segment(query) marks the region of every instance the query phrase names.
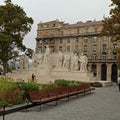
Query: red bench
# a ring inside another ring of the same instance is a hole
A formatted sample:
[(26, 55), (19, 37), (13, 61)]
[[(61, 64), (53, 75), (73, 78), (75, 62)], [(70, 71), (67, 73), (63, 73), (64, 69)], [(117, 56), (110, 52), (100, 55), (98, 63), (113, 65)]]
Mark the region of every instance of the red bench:
[(60, 88), (47, 89), (38, 91), (31, 91), (29, 94), (29, 98), (31, 102), (31, 103), (35, 104), (39, 104), (40, 105), (40, 109), (41, 109), (41, 105), (47, 103), (54, 101), (56, 101), (56, 105), (57, 103), (57, 102), (59, 99), (68, 98), (69, 101), (69, 97), (72, 96), (77, 95), (77, 98), (79, 94), (84, 94), (84, 95), (88, 92), (92, 93), (90, 92), (96, 89), (95, 88), (91, 88), (89, 84), (83, 84), (79, 86), (60, 87)]

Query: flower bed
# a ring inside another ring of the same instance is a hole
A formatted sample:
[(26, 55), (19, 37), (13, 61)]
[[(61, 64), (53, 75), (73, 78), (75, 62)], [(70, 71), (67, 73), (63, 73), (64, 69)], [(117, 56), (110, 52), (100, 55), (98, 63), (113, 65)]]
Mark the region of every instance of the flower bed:
[(56, 80), (55, 83), (45, 84), (39, 84), (32, 82), (25, 83), (23, 82), (12, 82), (11, 79), (7, 78), (0, 78), (0, 105), (3, 106), (3, 105), (8, 106), (14, 106), (12, 105), (20, 104), (26, 102), (27, 99), (28, 101), (29, 96), (28, 98), (28, 93), (31, 91), (39, 90), (44, 89), (49, 89), (59, 87), (72, 86), (76, 86), (82, 84), (82, 83), (74, 81), (64, 80)]

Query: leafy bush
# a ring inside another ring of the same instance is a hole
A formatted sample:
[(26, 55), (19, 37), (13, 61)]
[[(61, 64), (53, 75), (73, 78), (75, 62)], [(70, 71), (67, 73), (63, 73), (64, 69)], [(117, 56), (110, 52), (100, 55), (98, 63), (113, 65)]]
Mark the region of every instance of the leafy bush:
[(18, 83), (18, 85), (20, 89), (25, 91), (25, 93), (24, 97), (26, 98), (27, 97), (28, 99), (28, 95), (30, 91), (39, 90), (39, 85), (35, 83), (31, 82), (27, 83)]
[(89, 84), (93, 87), (103, 87), (101, 83), (99, 82), (93, 82), (95, 83), (91, 83)]
[(69, 85), (69, 81), (65, 80), (56, 80), (55, 82), (58, 87), (70, 86)]
[(56, 83), (52, 83), (48, 84), (43, 84), (39, 85), (41, 86), (41, 89), (50, 89), (58, 87)]

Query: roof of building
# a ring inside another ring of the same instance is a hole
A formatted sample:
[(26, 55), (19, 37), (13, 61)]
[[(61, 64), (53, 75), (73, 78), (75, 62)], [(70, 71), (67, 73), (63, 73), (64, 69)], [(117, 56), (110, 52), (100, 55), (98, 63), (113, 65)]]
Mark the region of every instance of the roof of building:
[(80, 27), (93, 26), (98, 25), (102, 25), (104, 23), (101, 21), (93, 21), (81, 22), (82, 21), (78, 22), (75, 24), (64, 24), (64, 26), (62, 27), (67, 28), (71, 28)]
[(42, 22), (42, 21), (38, 24), (48, 24), (51, 23), (49, 24), (54, 23), (65, 23), (61, 21), (60, 21), (57, 19), (55, 20), (50, 21), (46, 22)]

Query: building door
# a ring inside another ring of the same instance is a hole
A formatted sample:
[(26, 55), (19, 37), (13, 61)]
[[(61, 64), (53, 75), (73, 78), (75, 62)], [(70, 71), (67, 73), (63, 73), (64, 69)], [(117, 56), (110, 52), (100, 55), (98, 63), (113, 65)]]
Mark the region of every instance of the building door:
[(117, 82), (118, 73), (117, 69), (118, 70), (117, 64), (113, 64), (111, 70), (111, 81), (116, 82)]
[(107, 79), (107, 65), (106, 64), (102, 64), (101, 67), (101, 79), (102, 81), (106, 81)]

